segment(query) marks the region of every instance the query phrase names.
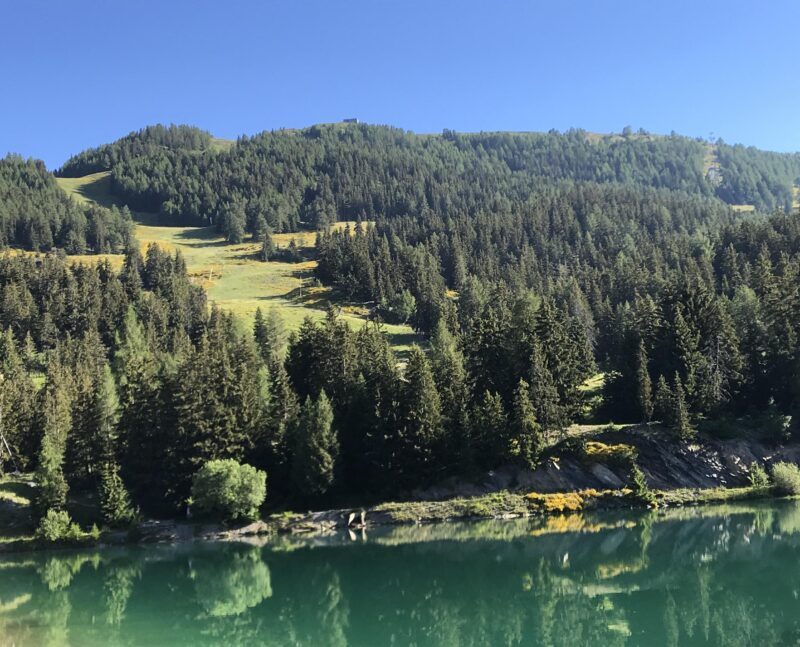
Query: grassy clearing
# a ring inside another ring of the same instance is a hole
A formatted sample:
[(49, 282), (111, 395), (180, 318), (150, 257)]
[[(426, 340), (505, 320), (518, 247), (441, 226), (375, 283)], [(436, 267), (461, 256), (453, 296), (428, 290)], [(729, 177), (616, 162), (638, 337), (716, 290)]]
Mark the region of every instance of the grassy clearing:
[(722, 487), (705, 489), (687, 488), (679, 488), (671, 490), (662, 490), (655, 493), (658, 506), (701, 505), (701, 504), (722, 503), (774, 497), (773, 488), (765, 487), (749, 487), (729, 488)]
[(78, 178), (56, 178), (58, 185), (69, 195), (78, 202), (84, 204), (96, 203), (110, 208), (115, 202), (110, 192), (110, 171), (103, 171)]
[(28, 475), (5, 475), (0, 477), (0, 545), (28, 541), (33, 538), (33, 524), (30, 512), (30, 507), (34, 497), (34, 489), (30, 484), (32, 477)]
[[(157, 227), (138, 225), (135, 233), (144, 249), (153, 242), (170, 251), (180, 250), (186, 260), (188, 271), (193, 280), (205, 288), (211, 302), (235, 314), (250, 326), (257, 308), (264, 310), (276, 308), (285, 320), (288, 329), (295, 330), (307, 316), (318, 320), (323, 318), (329, 305), (334, 304), (340, 306), (342, 317), (355, 328), (360, 327), (366, 322), (367, 309), (356, 305), (341, 304), (330, 288), (313, 286), (313, 271), (317, 262), (312, 260), (295, 263), (278, 261), (262, 262), (257, 259), (261, 246), (254, 241), (231, 246), (211, 227)], [(276, 247), (285, 248), (294, 240), (296, 245), (308, 255), (315, 245), (316, 232), (300, 232), (292, 234), (276, 234), (273, 238)], [(410, 327), (401, 325), (384, 325), (385, 330), (396, 350), (405, 352), (418, 338)], [(337, 223), (340, 228), (347, 223)]]
[[(138, 224), (135, 233), (144, 252), (149, 244), (154, 243), (171, 252), (180, 250), (186, 261), (189, 273), (195, 282), (205, 288), (211, 302), (237, 315), (247, 326), (251, 325), (256, 309), (260, 307), (264, 311), (274, 307), (280, 312), (289, 330), (296, 330), (307, 315), (316, 321), (323, 318), (329, 305), (336, 304), (341, 310), (341, 315), (354, 329), (366, 323), (367, 309), (357, 304), (342, 303), (331, 289), (313, 285), (313, 271), (317, 262), (311, 260), (295, 263), (276, 261), (264, 263), (257, 259), (261, 244), (249, 241), (238, 245), (228, 245), (213, 227), (167, 227)], [(57, 178), (59, 185), (71, 196), (83, 203), (96, 202), (105, 206), (114, 204), (110, 191), (110, 173), (102, 172), (79, 178)], [(383, 326), (394, 349), (402, 355), (422, 339), (407, 325), (387, 325)], [(287, 248), (292, 240), (309, 258), (316, 241), (316, 232), (305, 231), (291, 234), (277, 234), (272, 237), (277, 248)], [(123, 261), (122, 255), (105, 255), (113, 267), (119, 270)], [(95, 262), (99, 256), (72, 256), (71, 262)], [(213, 147), (222, 150), (233, 143), (228, 140), (214, 140)], [(152, 222), (152, 217), (147, 214), (134, 214), (139, 220)], [(342, 228), (348, 223), (341, 222), (335, 226)]]

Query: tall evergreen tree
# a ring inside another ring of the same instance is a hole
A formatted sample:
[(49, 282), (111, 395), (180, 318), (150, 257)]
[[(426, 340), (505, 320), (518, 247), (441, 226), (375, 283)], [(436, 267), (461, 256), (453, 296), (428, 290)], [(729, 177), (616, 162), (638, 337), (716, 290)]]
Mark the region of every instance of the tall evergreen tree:
[(637, 395), (637, 401), (642, 421), (647, 422), (651, 420), (653, 413), (653, 404), (652, 383), (649, 372), (648, 359), (643, 340), (640, 340), (638, 347), (636, 361)]
[(653, 414), (655, 419), (668, 426), (672, 426), (672, 417), (674, 413), (674, 408), (673, 404), (674, 396), (672, 391), (663, 375), (659, 375), (653, 401)]
[(530, 382), (530, 397), (535, 411), (536, 417), (544, 430), (549, 431), (559, 430), (566, 424), (565, 413), (559, 401), (559, 394), (552, 376), (545, 363), (545, 355), (538, 341), (533, 344), (527, 378)]
[(152, 491), (154, 473), (157, 480), (166, 478), (165, 460), (170, 453), (171, 442), (168, 435), (161, 425), (161, 394), (163, 383), (159, 362), (133, 309), (129, 308), (124, 321), (122, 333), (116, 344), (117, 348), (114, 357), (114, 364), (119, 386), (119, 427), (122, 470), (134, 490), (143, 493)]
[(336, 473), (336, 463), (339, 447), (337, 434), (333, 426), (334, 418), (332, 407), (323, 389), (316, 400), (307, 397), (301, 410), (294, 434), (292, 466), (292, 482), (297, 494), (305, 498), (318, 496), (326, 494), (334, 484)]
[(696, 433), (691, 424), (684, 390), (678, 373), (675, 376), (672, 421), (672, 428), (677, 437), (684, 440), (692, 438)]
[[(0, 432), (5, 440), (0, 440), (0, 469), (16, 468), (25, 469), (32, 461), (36, 452), (34, 428), (36, 391), (21, 358), (12, 332), (10, 328), (0, 335)], [(9, 450), (12, 456), (6, 455)]]
[(431, 340), (430, 363), (436, 389), (440, 395), (441, 405), (445, 435), (443, 451), (450, 457), (450, 468), (461, 469), (470, 462), (469, 449), (470, 449), (468, 412), (469, 394), (464, 358), (458, 348), (454, 337), (447, 328), (445, 321), (440, 321)]
[(509, 438), (508, 421), (502, 399), (499, 395), (486, 391), (480, 400), (475, 402), (471, 416), (471, 447), (476, 465), (481, 468), (486, 469), (498, 466), (508, 458), (511, 439)]
[(127, 490), (119, 473), (119, 467), (115, 460), (109, 458), (103, 465), (101, 473), (100, 490), (100, 506), (104, 521), (111, 527), (127, 526), (134, 521), (136, 515)]
[(441, 400), (425, 353), (416, 345), (410, 352), (405, 373), (405, 381), (401, 397), (402, 436), (405, 446), (406, 464), (409, 470), (413, 470), (418, 476), (429, 476), (435, 468), (435, 448), (442, 438), (442, 423)]
[(71, 396), (69, 386), (69, 377), (65, 368), (56, 361), (52, 361), (48, 368), (45, 385), (41, 392), (39, 410), (39, 424), (42, 431), (42, 437), (36, 473), (37, 491), (35, 506), (37, 512), (41, 517), (50, 509), (61, 510), (65, 505), (69, 488), (63, 472), (64, 459), (71, 423)]
[(520, 380), (514, 394), (511, 417), (512, 441), (514, 448), (513, 452), (526, 465), (531, 468), (535, 468), (544, 445), (544, 441), (540, 425), (536, 419), (535, 412), (529, 396), (529, 385), (524, 380)]

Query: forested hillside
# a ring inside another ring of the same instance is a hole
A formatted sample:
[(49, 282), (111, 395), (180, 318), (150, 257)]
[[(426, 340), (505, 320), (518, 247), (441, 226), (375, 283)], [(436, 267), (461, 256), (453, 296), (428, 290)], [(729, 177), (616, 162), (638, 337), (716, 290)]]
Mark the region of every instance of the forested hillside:
[(579, 130), (562, 133), (501, 133), (417, 135), (393, 128), (351, 124), (319, 125), (301, 131), (281, 130), (242, 138), (225, 151), (211, 146), (209, 135), (191, 127), (152, 127), (133, 133), (115, 143), (81, 153), (67, 161), (59, 173), (69, 177), (104, 170), (112, 172), (112, 192), (132, 209), (157, 213), (165, 224), (214, 224), (234, 243), (250, 232), (260, 237), (268, 226), (274, 231), (295, 231), (301, 224), (320, 228), (333, 221), (424, 216), (431, 213), (441, 218), (470, 216), (502, 209), (516, 214), (544, 186), (556, 180), (586, 181), (678, 190), (698, 196), (718, 197), (730, 204), (749, 204), (763, 211), (791, 208), (792, 190), (800, 174), (800, 156), (775, 154), (739, 146), (715, 145), (674, 135), (667, 137), (628, 133), (617, 136), (595, 136)]
[[(335, 495), (397, 496), (409, 488), (451, 475), (468, 476), (503, 464), (538, 465), (547, 440), (585, 413), (583, 383), (599, 367), (607, 373), (602, 416), (605, 420), (662, 421), (681, 439), (693, 438), (699, 425), (712, 434), (748, 420), (745, 433), (777, 443), (793, 434), (792, 417), (800, 407), (800, 292), (800, 217), (794, 215), (732, 224), (661, 274), (646, 273), (630, 298), (613, 290), (626, 281), (630, 267), (623, 261), (599, 272), (596, 294), (584, 295), (576, 278), (567, 273), (553, 279), (551, 288), (539, 293), (506, 282), (467, 277), (457, 297), (444, 295), (427, 352), (415, 347), (402, 367), (377, 324), (353, 331), (331, 311), (324, 323), (306, 322), (288, 338), (276, 313), (258, 314), (253, 330), (241, 330), (230, 315), (206, 308), (204, 293), (187, 279), (182, 258), (151, 246), (143, 260), (133, 248), (118, 274), (106, 264), (69, 266), (56, 257), (4, 256), (0, 261), (1, 311), (0, 370), (3, 374), (4, 432), (21, 466), (38, 469), (41, 511), (62, 506), (68, 489), (98, 489), (119, 504), (121, 488), (130, 488), (134, 501), (148, 509), (177, 510), (187, 497), (192, 475), (210, 459), (231, 458), (265, 468), (273, 494), (297, 502), (320, 501)], [(358, 248), (372, 235), (362, 232), (345, 239)], [(32, 387), (40, 372), (45, 374), (43, 387)]]
[[(786, 204), (796, 158), (721, 145), (714, 148), (719, 175), (706, 176), (708, 145), (682, 138), (630, 134), (599, 139), (583, 133), (418, 136), (383, 127), (341, 125), (263, 134), (223, 148), (195, 128), (152, 128), (72, 159), (61, 174), (110, 171), (116, 199), (174, 222), (214, 222), (232, 243), (252, 232), (266, 261), (275, 253), (271, 232), (316, 227), (316, 277), (344, 301), (356, 302), (375, 322), (351, 329), (333, 307), (323, 321), (308, 320), (290, 333), (265, 299), (250, 330), (222, 309), (209, 309), (202, 285), (189, 276), (182, 255), (151, 245), (144, 256), (121, 229), (117, 236), (98, 236), (91, 213), (129, 221), (128, 211), (81, 208), (67, 198), (40, 164), (7, 158), (5, 200), (32, 222), (49, 218), (52, 240), (24, 243), (8, 236), (3, 243), (40, 249), (63, 245), (69, 253), (126, 247), (121, 269), (105, 258), (92, 265), (69, 263), (56, 254), (0, 256), (0, 366), (5, 434), (20, 465), (37, 470), (40, 513), (63, 507), (68, 489), (99, 490), (112, 523), (130, 515), (131, 501), (147, 510), (176, 511), (187, 501), (193, 475), (210, 460), (235, 458), (268, 471), (271, 497), (302, 505), (358, 496), (401, 496), (411, 488), (453, 476), (466, 479), (507, 463), (535, 468), (549, 442), (576, 421), (661, 422), (681, 440), (738, 429), (773, 443), (796, 434), (800, 391), (800, 214), (786, 212), (742, 214), (718, 198), (724, 190), (730, 203), (759, 194), (762, 208)], [(409, 322), (426, 340), (399, 361), (380, 325)], [(584, 383), (602, 372), (602, 398), (589, 410)], [(328, 225), (346, 217), (355, 224), (334, 228)]]
[(80, 205), (69, 199), (58, 186), (52, 174), (47, 171), (42, 162), (10, 155), (0, 160), (0, 248), (9, 246), (38, 251), (60, 248), (70, 254), (99, 253), (121, 251), (129, 241), (132, 223), (129, 210), (106, 209), (97, 205)]

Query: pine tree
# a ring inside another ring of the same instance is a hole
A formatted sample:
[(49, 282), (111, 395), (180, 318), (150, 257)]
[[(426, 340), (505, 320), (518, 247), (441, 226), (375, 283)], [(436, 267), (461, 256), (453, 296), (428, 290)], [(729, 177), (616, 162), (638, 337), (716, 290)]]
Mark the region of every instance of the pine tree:
[(699, 334), (687, 321), (684, 316), (682, 307), (679, 305), (675, 307), (674, 324), (675, 350), (686, 390), (690, 397), (694, 395), (703, 360), (702, 356), (699, 350)]
[(175, 446), (172, 452), (173, 480), (177, 488), (172, 498), (177, 504), (187, 496), (192, 475), (206, 462), (217, 459), (232, 459), (240, 461), (251, 445), (260, 421), (261, 412), (266, 413), (266, 402), (262, 408), (260, 379), (253, 356), (249, 360), (235, 359), (235, 351), (238, 344), (231, 329), (232, 321), (226, 316), (220, 315), (218, 323), (210, 325), (208, 333), (202, 337), (198, 345), (178, 370), (173, 394), (175, 418), (174, 424)]
[(507, 459), (511, 440), (508, 435), (508, 421), (502, 399), (499, 395), (485, 391), (482, 397), (473, 407), (471, 418), (471, 446), (475, 463), (480, 467), (484, 469), (495, 467)]
[(38, 487), (35, 505), (38, 515), (44, 515), (49, 509), (60, 510), (64, 508), (69, 488), (64, 475), (63, 467), (66, 445), (71, 424), (69, 381), (69, 377), (65, 368), (51, 359), (45, 384), (41, 394), (40, 415), (40, 423), (42, 431), (42, 437), (36, 473), (36, 479)]
[(443, 424), (445, 431), (444, 450), (450, 458), (450, 467), (454, 469), (463, 468), (469, 461), (468, 410), (469, 392), (467, 385), (467, 378), (463, 355), (457, 347), (456, 341), (444, 322), (440, 321), (431, 340), (430, 363), (437, 391), (440, 395)]
[(256, 309), (253, 333), (259, 353), (265, 362), (270, 362), (273, 358), (282, 359), (285, 351), (286, 337), (286, 332), (283, 320), (276, 308), (270, 308), (265, 317), (260, 308)]
[(323, 389), (316, 400), (307, 397), (301, 410), (294, 434), (292, 469), (292, 482), (296, 492), (301, 497), (314, 497), (323, 495), (329, 491), (335, 482), (338, 441), (337, 434), (333, 426), (333, 409)]
[(663, 375), (660, 375), (657, 384), (653, 401), (653, 414), (656, 420), (660, 421), (663, 425), (671, 426), (674, 407), (673, 405), (674, 395)]
[(109, 457), (104, 464), (101, 473), (100, 498), (100, 505), (104, 521), (111, 527), (125, 526), (131, 523), (136, 516), (126, 488), (119, 473), (119, 467), (114, 459)]
[(272, 232), (268, 225), (263, 233), (261, 241), (262, 242), (261, 253), (261, 260), (266, 262), (271, 260), (275, 254), (275, 249), (272, 237)]
[(543, 429), (547, 431), (560, 430), (566, 423), (564, 411), (560, 404), (558, 392), (551, 373), (545, 363), (545, 355), (538, 341), (533, 344), (529, 363), (528, 378), (530, 385), (530, 397), (535, 411), (536, 417)]
[(271, 355), (270, 351), (266, 327), (262, 311), (260, 307), (257, 307), (255, 314), (253, 328), (253, 334), (256, 345), (263, 360), (267, 361)]
[(511, 420), (513, 451), (524, 464), (531, 468), (536, 467), (544, 442), (541, 428), (536, 419), (534, 409), (529, 397), (529, 386), (524, 380), (520, 380), (514, 394), (512, 409)]
[[(269, 401), (265, 423), (265, 434), (262, 444), (269, 473), (277, 477), (286, 472), (286, 461), (290, 451), (287, 441), (287, 433), (299, 413), (299, 406), (297, 396), (292, 388), (288, 375), (282, 362), (274, 358), (268, 364)], [(275, 478), (272, 482), (279, 483), (279, 478)]]
[(679, 438), (684, 440), (692, 438), (696, 433), (691, 424), (683, 387), (679, 376), (676, 372), (675, 379), (672, 421), (672, 428), (674, 432)]
[(401, 397), (401, 410), (407, 469), (416, 471), (419, 476), (427, 475), (432, 471), (435, 454), (435, 448), (442, 438), (442, 424), (441, 401), (427, 358), (422, 350), (415, 346), (410, 352), (405, 374), (405, 382)]
[[(35, 418), (36, 391), (20, 357), (13, 334), (10, 327), (4, 334), (0, 334), (0, 432), (6, 442), (0, 441), (0, 470), (9, 466), (24, 470), (33, 459), (37, 449), (36, 444), (38, 440), (34, 435), (33, 422)], [(6, 455), (9, 449), (12, 456)], [(8, 450), (4, 445), (8, 442)]]
[(647, 352), (644, 345), (644, 341), (640, 340), (637, 353), (636, 362), (637, 396), (637, 400), (641, 417), (644, 422), (648, 422), (652, 419), (653, 411), (652, 384), (649, 372)]
[(143, 260), (137, 242), (134, 240), (127, 248), (124, 262), (120, 277), (126, 296), (130, 302), (135, 302), (139, 300), (143, 284), (142, 280)]
[(161, 432), (161, 391), (163, 386), (160, 366), (133, 308), (129, 308), (124, 320), (122, 337), (117, 340), (117, 350), (114, 356), (115, 371), (118, 378), (120, 455), (122, 471), (135, 492), (153, 491), (154, 475), (157, 481), (168, 477), (168, 470), (164, 469), (165, 460), (170, 454), (168, 436)]

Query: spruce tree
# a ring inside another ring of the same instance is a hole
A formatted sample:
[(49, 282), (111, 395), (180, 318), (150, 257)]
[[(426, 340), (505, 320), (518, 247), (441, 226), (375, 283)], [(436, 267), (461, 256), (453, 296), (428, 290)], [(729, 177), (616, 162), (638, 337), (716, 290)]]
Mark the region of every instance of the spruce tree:
[(704, 358), (699, 351), (699, 334), (684, 317), (683, 308), (679, 305), (675, 307), (674, 322), (674, 340), (678, 363), (686, 391), (691, 398), (694, 394)]
[(402, 436), (405, 445), (406, 465), (410, 471), (416, 471), (419, 476), (427, 475), (434, 469), (435, 449), (442, 437), (442, 424), (441, 401), (428, 361), (424, 353), (419, 347), (415, 346), (410, 352), (405, 374), (405, 381), (401, 396), (401, 411), (403, 430)]
[(135, 492), (152, 491), (154, 474), (158, 480), (166, 478), (168, 470), (164, 469), (165, 460), (170, 454), (170, 444), (161, 428), (161, 392), (163, 385), (159, 363), (133, 308), (129, 308), (124, 320), (122, 336), (117, 341), (117, 350), (114, 356), (115, 373), (118, 377), (120, 456), (122, 470)]
[(469, 462), (468, 413), (469, 392), (463, 354), (459, 350), (454, 337), (444, 322), (440, 321), (431, 342), (430, 363), (437, 391), (440, 395), (443, 424), (445, 432), (444, 450), (450, 458), (450, 468), (462, 467)]
[(273, 357), (282, 361), (285, 354), (286, 346), (286, 329), (284, 321), (278, 309), (273, 307), (268, 310), (263, 322), (263, 340), (258, 344), (259, 350), (266, 361)]
[(527, 376), (530, 384), (530, 396), (537, 419), (545, 431), (559, 430), (566, 424), (565, 413), (559, 402), (559, 395), (552, 375), (546, 365), (545, 355), (539, 342), (535, 341), (532, 347)]
[[(297, 396), (292, 388), (288, 375), (282, 361), (272, 358), (268, 364), (268, 380), (269, 400), (266, 418), (264, 422), (265, 436), (262, 442), (269, 468), (276, 477), (284, 471), (279, 468), (285, 464), (290, 449), (287, 444), (287, 432), (299, 414), (299, 405)], [(278, 482), (277, 478), (272, 480)]]
[(684, 440), (692, 438), (696, 433), (691, 424), (684, 391), (679, 374), (676, 373), (675, 379), (673, 405), (672, 424), (672, 428), (677, 437)]
[(529, 396), (529, 386), (524, 380), (520, 380), (514, 394), (511, 418), (513, 452), (526, 465), (531, 468), (535, 468), (544, 445), (544, 441), (541, 428), (536, 418), (534, 409)]
[(334, 416), (330, 402), (323, 389), (316, 400), (307, 397), (301, 410), (294, 434), (292, 466), (292, 482), (296, 493), (303, 498), (321, 496), (328, 492), (335, 483), (336, 465), (339, 447), (337, 434), (333, 426)]
[(100, 496), (100, 505), (104, 521), (111, 527), (125, 526), (131, 523), (136, 516), (127, 490), (119, 473), (119, 468), (114, 458), (108, 458), (104, 464), (101, 473)]
[(139, 300), (141, 293), (143, 284), (142, 279), (142, 273), (144, 264), (137, 241), (133, 240), (126, 250), (125, 258), (122, 270), (120, 274), (120, 279), (126, 295), (130, 302), (135, 302)]
[(473, 406), (471, 417), (471, 447), (476, 465), (484, 470), (495, 467), (508, 458), (510, 439), (508, 435), (508, 421), (502, 399), (498, 394), (485, 391), (481, 399), (477, 401)]
[[(14, 468), (25, 469), (32, 461), (37, 450), (33, 424), (35, 417), (36, 391), (20, 357), (13, 334), (10, 328), (0, 336), (0, 430), (5, 441), (0, 440), (0, 469)], [(6, 455), (10, 449), (11, 456)]]
[(60, 510), (64, 508), (69, 488), (64, 475), (63, 467), (66, 445), (71, 424), (71, 400), (69, 388), (69, 377), (65, 368), (55, 361), (51, 360), (48, 370), (45, 384), (40, 397), (39, 423), (42, 430), (42, 437), (36, 473), (36, 480), (38, 486), (35, 507), (38, 514), (42, 517), (49, 509)]
[(275, 249), (272, 237), (272, 232), (268, 225), (263, 233), (261, 241), (262, 245), (260, 254), (261, 256), (261, 260), (266, 262), (271, 260), (275, 254)]
[(663, 375), (660, 375), (657, 384), (653, 401), (653, 414), (656, 420), (660, 421), (663, 425), (671, 426), (674, 407), (673, 405), (674, 395)]
[(644, 345), (644, 341), (640, 340), (638, 347), (636, 359), (637, 400), (642, 421), (648, 422), (652, 419), (653, 411), (652, 384), (649, 372), (647, 352)]

